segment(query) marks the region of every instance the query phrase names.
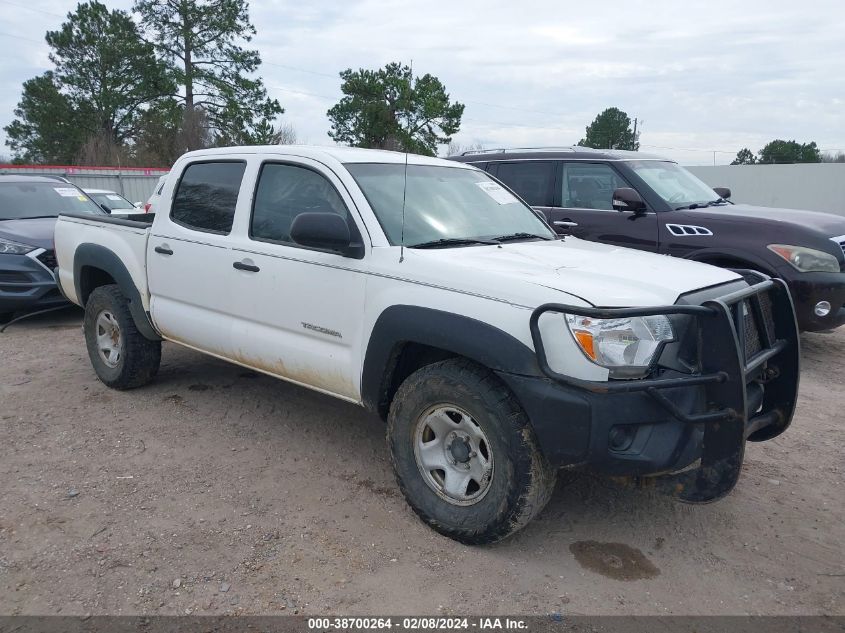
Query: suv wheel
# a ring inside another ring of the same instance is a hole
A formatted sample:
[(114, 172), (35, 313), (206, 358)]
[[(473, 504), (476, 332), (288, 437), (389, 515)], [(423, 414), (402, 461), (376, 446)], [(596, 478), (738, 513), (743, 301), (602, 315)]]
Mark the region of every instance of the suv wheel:
[(555, 474), (538, 449), (526, 415), (509, 390), (488, 370), (468, 361), (452, 359), (426, 366), (413, 374), (401, 385), (392, 402), (388, 422), (388, 443), (398, 483), (408, 503), (423, 520), (440, 533), (467, 544), (491, 543), (506, 537), (526, 525), (548, 502), (555, 483)]
[(160, 365), (161, 341), (151, 341), (138, 332), (129, 309), (129, 302), (116, 284), (97, 287), (91, 294), (85, 306), (84, 329), (88, 353), (93, 367), (99, 379), (108, 386), (117, 389), (128, 389), (147, 384), (156, 374)]

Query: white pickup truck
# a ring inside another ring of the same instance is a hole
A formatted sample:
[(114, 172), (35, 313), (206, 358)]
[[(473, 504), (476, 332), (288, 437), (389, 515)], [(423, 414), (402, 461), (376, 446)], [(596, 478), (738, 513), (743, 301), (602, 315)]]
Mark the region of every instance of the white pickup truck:
[(204, 150), (181, 156), (167, 178), (154, 217), (123, 219), (65, 214), (55, 228), (58, 285), (69, 300), (85, 308), (85, 338), (91, 362), (102, 383), (118, 389), (140, 387), (156, 375), (164, 339), (363, 406), (386, 419), (388, 444), (399, 486), (416, 513), (435, 530), (468, 544), (499, 540), (526, 524), (548, 501), (558, 469), (579, 467), (650, 482), (687, 502), (708, 502), (729, 493), (739, 476), (746, 440), (764, 441), (783, 432), (792, 420), (798, 386), (799, 346), (791, 299), (783, 283), (746, 270), (737, 272), (558, 235), (509, 189), (474, 167), (427, 157), (361, 149), (278, 146)]

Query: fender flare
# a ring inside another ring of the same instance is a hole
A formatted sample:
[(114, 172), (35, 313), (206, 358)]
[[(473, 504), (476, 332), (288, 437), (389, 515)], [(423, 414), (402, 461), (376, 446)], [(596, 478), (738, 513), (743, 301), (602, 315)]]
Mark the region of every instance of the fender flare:
[(145, 338), (156, 341), (161, 339), (152, 324), (144, 308), (140, 294), (126, 266), (117, 255), (105, 247), (97, 244), (84, 243), (79, 245), (74, 255), (73, 267), (75, 292), (83, 307), (87, 301), (82, 288), (82, 268), (87, 267), (92, 267), (103, 271), (111, 276), (129, 301), (129, 309), (138, 330)]
[(402, 348), (409, 343), (421, 344), (470, 359), (494, 371), (530, 376), (542, 377), (535, 352), (525, 344), (506, 332), (489, 324), (470, 317), (434, 309), (410, 305), (394, 305), (385, 309), (375, 322), (366, 351), (362, 372), (361, 385), (362, 400), (366, 409), (378, 412), (384, 403)]

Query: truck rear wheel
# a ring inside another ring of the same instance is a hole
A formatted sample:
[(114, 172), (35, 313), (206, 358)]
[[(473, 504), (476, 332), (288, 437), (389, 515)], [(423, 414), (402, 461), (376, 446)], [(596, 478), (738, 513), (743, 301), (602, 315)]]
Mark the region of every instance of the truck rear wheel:
[(526, 415), (510, 391), (488, 370), (464, 359), (451, 359), (424, 367), (407, 378), (399, 388), (391, 404), (387, 434), (390, 453), (398, 483), (406, 500), (423, 521), (442, 534), (466, 544), (485, 544), (500, 540), (525, 526), (548, 502), (555, 484), (555, 475), (538, 448)]
[(98, 378), (109, 387), (122, 390), (134, 388), (148, 383), (156, 374), (160, 366), (161, 341), (151, 341), (139, 333), (130, 312), (128, 300), (116, 284), (97, 287), (92, 293), (85, 305), (84, 329), (88, 354)]

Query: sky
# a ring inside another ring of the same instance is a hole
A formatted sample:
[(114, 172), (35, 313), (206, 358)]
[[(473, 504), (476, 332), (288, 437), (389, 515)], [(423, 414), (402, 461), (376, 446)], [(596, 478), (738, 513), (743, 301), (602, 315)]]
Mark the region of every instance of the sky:
[[(251, 44), (264, 60), (259, 74), (286, 111), (281, 120), (294, 126), (299, 142), (330, 146), (326, 111), (341, 98), (339, 70), (379, 67), (393, 61), (412, 63), (415, 75), (430, 73), (440, 78), (452, 98), (466, 105), (461, 130), (453, 139), (464, 146), (480, 144), (487, 148), (557, 146), (576, 144), (593, 118), (606, 107), (619, 107), (639, 122), (641, 150), (675, 159), (684, 164), (727, 164), (743, 146), (756, 151), (775, 138), (815, 141), (822, 150), (845, 151), (845, 2), (841, 0), (742, 0), (558, 1), (394, 0), (296, 1), (252, 0), (249, 12), (258, 32)], [(10, 124), (23, 81), (51, 69), (44, 32), (57, 28), (77, 3), (57, 0), (0, 0), (0, 44), (5, 52), (0, 59), (0, 127)], [(131, 9), (131, 0), (103, 0), (111, 8)], [(10, 155), (0, 130), (0, 156)]]

